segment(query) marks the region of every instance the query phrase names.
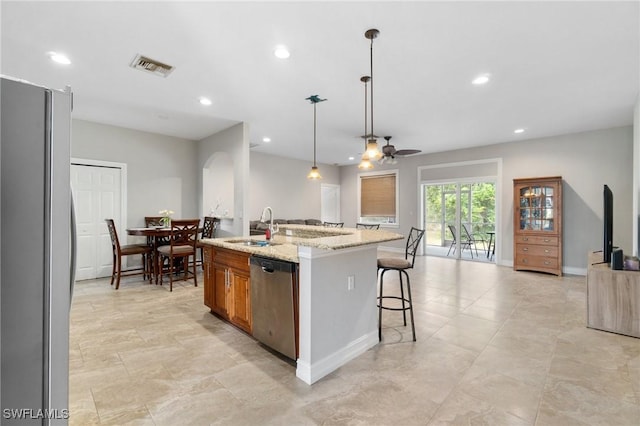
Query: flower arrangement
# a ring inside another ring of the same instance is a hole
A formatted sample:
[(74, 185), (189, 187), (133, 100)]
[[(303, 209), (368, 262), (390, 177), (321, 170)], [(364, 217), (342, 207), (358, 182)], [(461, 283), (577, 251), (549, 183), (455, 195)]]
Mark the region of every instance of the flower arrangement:
[(163, 216), (160, 220), (161, 224), (165, 227), (169, 227), (171, 222), (171, 217), (174, 213), (174, 211), (170, 210), (162, 210), (158, 213)]

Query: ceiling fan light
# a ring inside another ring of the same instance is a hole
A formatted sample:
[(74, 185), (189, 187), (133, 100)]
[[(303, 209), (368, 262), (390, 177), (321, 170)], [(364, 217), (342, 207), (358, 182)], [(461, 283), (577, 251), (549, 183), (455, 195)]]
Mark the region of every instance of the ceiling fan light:
[(317, 166), (312, 166), (311, 170), (307, 176), (307, 178), (311, 180), (315, 180), (322, 179), (322, 177)]

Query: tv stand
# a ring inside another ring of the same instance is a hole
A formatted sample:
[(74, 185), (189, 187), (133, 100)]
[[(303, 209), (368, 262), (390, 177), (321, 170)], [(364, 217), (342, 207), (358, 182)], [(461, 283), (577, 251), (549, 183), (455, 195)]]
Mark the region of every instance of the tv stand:
[(603, 258), (601, 253), (589, 253), (587, 280), (587, 327), (591, 328), (630, 336), (640, 338), (640, 271), (611, 270), (609, 265), (599, 262)]

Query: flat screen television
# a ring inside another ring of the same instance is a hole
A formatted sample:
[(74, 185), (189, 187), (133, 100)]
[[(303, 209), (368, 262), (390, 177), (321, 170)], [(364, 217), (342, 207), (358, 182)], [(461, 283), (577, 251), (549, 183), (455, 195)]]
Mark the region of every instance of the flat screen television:
[(603, 263), (610, 263), (613, 249), (613, 194), (610, 188), (605, 183), (603, 191), (603, 211), (604, 213), (603, 217), (604, 221), (603, 242)]

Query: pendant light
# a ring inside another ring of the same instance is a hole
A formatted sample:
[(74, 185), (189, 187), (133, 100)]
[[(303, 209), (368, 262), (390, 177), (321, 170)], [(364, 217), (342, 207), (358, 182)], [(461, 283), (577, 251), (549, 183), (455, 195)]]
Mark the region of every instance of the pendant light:
[(370, 74), (371, 84), (370, 88), (371, 96), (371, 131), (369, 135), (369, 139), (367, 141), (366, 153), (370, 160), (378, 160), (383, 156), (379, 149), (374, 131), (374, 100), (373, 83), (374, 79), (373, 74), (373, 40), (379, 35), (379, 30), (375, 29), (370, 29), (365, 32), (365, 38), (370, 39)]
[(364, 84), (365, 89), (364, 104), (365, 105), (364, 112), (365, 112), (364, 117), (364, 128), (365, 132), (363, 137), (365, 142), (364, 145), (364, 151), (358, 168), (364, 170), (372, 169), (373, 165), (369, 159), (367, 151), (367, 98), (367, 84), (370, 80), (370, 76), (364, 76), (360, 79)]
[(316, 121), (317, 123), (316, 116), (316, 103), (324, 101), (327, 99), (320, 99), (318, 95), (312, 95), (305, 100), (309, 100), (313, 104), (314, 110), (314, 121), (313, 130), (314, 134), (313, 143), (313, 165), (310, 172), (307, 176), (308, 179), (313, 180), (318, 180), (322, 178), (319, 172), (319, 170), (316, 164)]

